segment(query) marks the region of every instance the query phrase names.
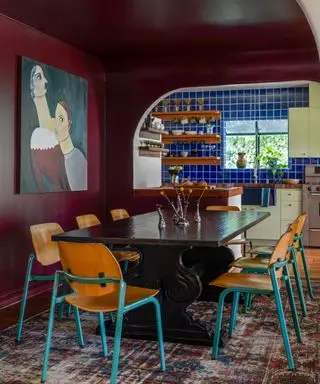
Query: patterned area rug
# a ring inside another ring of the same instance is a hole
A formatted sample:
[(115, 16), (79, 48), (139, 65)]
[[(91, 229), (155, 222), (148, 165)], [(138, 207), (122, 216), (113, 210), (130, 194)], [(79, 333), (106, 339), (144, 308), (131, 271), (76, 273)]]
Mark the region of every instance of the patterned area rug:
[[(210, 347), (165, 343), (167, 372), (159, 371), (158, 343), (145, 341), (122, 339), (121, 356), (118, 383), (125, 384), (210, 384), (252, 384), (309, 384), (320, 383), (319, 349), (320, 339), (320, 283), (314, 287), (317, 300), (307, 300), (308, 316), (301, 319), (301, 325), (303, 340), (302, 344), (297, 343), (286, 303), (287, 320), (296, 368), (296, 372), (288, 371), (273, 299), (268, 297), (256, 297), (251, 312), (238, 316), (237, 327), (233, 338), (226, 340), (225, 347), (221, 348), (218, 360), (210, 360)], [(86, 345), (84, 349), (79, 348), (76, 341), (75, 326), (72, 318), (66, 318), (60, 322), (55, 321), (47, 384), (72, 384), (76, 383), (91, 384), (109, 384), (111, 369), (113, 340), (109, 337), (108, 342), (110, 354), (107, 360), (102, 357), (100, 339), (95, 333), (97, 318), (90, 314), (82, 314), (82, 321)], [(42, 360), (48, 315), (45, 313), (26, 322), (24, 332), (24, 342), (17, 346), (14, 340), (15, 328), (8, 329), (0, 334), (0, 383), (19, 384), (40, 383)], [(189, 309), (193, 316), (197, 317), (209, 328), (213, 328), (216, 303), (199, 302), (192, 305)], [(230, 305), (226, 306), (226, 314), (230, 314)], [(224, 326), (228, 325), (228, 320), (225, 316)]]

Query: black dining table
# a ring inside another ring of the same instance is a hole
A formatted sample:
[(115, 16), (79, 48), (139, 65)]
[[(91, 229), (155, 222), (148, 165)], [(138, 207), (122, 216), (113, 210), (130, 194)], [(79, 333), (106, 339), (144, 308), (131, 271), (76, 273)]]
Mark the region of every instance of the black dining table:
[[(124, 277), (127, 284), (161, 290), (158, 296), (161, 305), (164, 339), (168, 341), (208, 345), (212, 345), (212, 334), (196, 319), (187, 310), (188, 306), (203, 296), (203, 292), (208, 286), (208, 281), (227, 270), (228, 265), (233, 259), (233, 251), (224, 244), (270, 216), (270, 213), (254, 211), (236, 212), (201, 212), (201, 223), (194, 223), (192, 211), (187, 216), (190, 225), (180, 227), (173, 223), (171, 210), (163, 211), (164, 220), (166, 224), (165, 228), (159, 229), (159, 216), (157, 212), (146, 213), (103, 225), (99, 225), (88, 228), (74, 230), (52, 236), (52, 240), (85, 243), (103, 243), (110, 247), (115, 246), (129, 245), (137, 249), (141, 254), (140, 261), (128, 270)], [(123, 336), (131, 338), (156, 339), (156, 325), (152, 305), (146, 305), (126, 314), (123, 326)], [(109, 334), (113, 332), (113, 325), (109, 325)]]

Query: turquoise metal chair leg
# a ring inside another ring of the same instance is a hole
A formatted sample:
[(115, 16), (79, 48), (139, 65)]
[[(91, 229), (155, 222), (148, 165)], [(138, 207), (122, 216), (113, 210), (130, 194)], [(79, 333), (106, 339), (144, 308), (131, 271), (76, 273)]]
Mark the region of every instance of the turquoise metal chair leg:
[(73, 306), (73, 309), (76, 326), (76, 330), (78, 343), (81, 348), (84, 347), (84, 342), (82, 329), (80, 315), (79, 310), (77, 307)]
[[(60, 322), (63, 318), (63, 312), (65, 303), (63, 300), (59, 306), (58, 313), (58, 319)], [(65, 296), (67, 292), (68, 282), (64, 280), (62, 283), (62, 296)]]
[(240, 292), (234, 292), (233, 295), (232, 311), (229, 326), (229, 337), (232, 337), (233, 331), (236, 325), (236, 321), (237, 317), (239, 302)]
[(41, 379), (41, 383), (45, 383), (46, 381), (47, 374), (50, 349), (52, 334), (54, 323), (55, 308), (59, 282), (59, 277), (58, 273), (56, 273), (53, 287), (49, 319), (48, 328), (46, 342), (44, 355), (43, 362), (43, 367)]
[(212, 352), (212, 358), (216, 360), (218, 353), (219, 342), (220, 338), (221, 326), (222, 319), (224, 306), (225, 297), (230, 291), (225, 290), (220, 293), (219, 297), (217, 314), (216, 321), (215, 333), (214, 334)]
[(104, 314), (103, 312), (99, 312), (99, 319), (100, 331), (102, 346), (103, 352), (103, 356), (106, 358), (108, 355), (108, 351), (106, 334), (105, 323)]
[(35, 258), (35, 254), (31, 254), (28, 261), (26, 274), (24, 288), (22, 297), (20, 310), (18, 324), (16, 337), (16, 341), (19, 342), (21, 341), (22, 332), (26, 305), (28, 293), (30, 280), (31, 280), (31, 274), (33, 263)]
[(117, 316), (115, 333), (114, 340), (113, 357), (112, 366), (112, 370), (111, 375), (110, 384), (116, 384), (119, 364), (120, 350), (121, 337), (124, 312), (123, 309), (124, 307), (125, 289), (121, 283), (121, 286), (119, 296), (119, 300)]
[(293, 321), (296, 335), (298, 340), (298, 342), (302, 342), (302, 337), (300, 328), (298, 315), (294, 298), (288, 269), (287, 265), (285, 265), (283, 270), (286, 284), (286, 287), (288, 292), (289, 300), (291, 311)]
[(284, 346), (288, 362), (289, 369), (292, 370), (294, 369), (294, 363), (290, 344), (287, 329), (283, 310), (282, 306), (282, 302), (280, 294), (276, 276), (275, 274), (275, 270), (271, 270), (271, 278), (274, 291), (274, 295), (276, 303), (277, 312), (280, 324), (280, 327), (283, 339)]
[(247, 313), (250, 307), (251, 295), (250, 293), (246, 293), (244, 296), (244, 303), (243, 312), (246, 313)]
[(303, 290), (301, 279), (296, 257), (296, 252), (294, 247), (291, 247), (290, 252), (290, 261), (292, 265), (296, 284), (298, 292), (299, 299), (302, 311), (303, 316), (306, 316), (307, 312), (305, 300)]
[(126, 259), (123, 263), (122, 272), (125, 273), (127, 272), (128, 268), (129, 261), (127, 260)]
[(164, 348), (163, 335), (162, 326), (162, 322), (160, 306), (158, 299), (154, 298), (151, 298), (152, 303), (153, 302), (155, 309), (156, 318), (157, 330), (159, 349), (161, 370), (164, 371), (166, 370), (165, 355)]
[(303, 264), (303, 266), (307, 282), (308, 293), (310, 297), (310, 298), (314, 298), (314, 296), (311, 281), (308, 267), (304, 250), (303, 242), (301, 237), (299, 237), (299, 251), (300, 251)]

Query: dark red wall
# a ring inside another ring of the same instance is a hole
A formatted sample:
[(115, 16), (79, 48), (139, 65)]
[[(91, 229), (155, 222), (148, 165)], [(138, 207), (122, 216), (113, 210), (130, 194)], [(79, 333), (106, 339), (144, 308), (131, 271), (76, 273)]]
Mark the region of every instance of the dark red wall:
[[(126, 207), (132, 214), (155, 208), (145, 200), (134, 199), (132, 190), (133, 180), (132, 149), (134, 132), (142, 115), (152, 102), (165, 93), (180, 87), (290, 80), (320, 80), (319, 66), (317, 52), (308, 45), (305, 50), (275, 51), (270, 45), (270, 51), (239, 52), (233, 54), (226, 50), (217, 52), (211, 39), (194, 52), (186, 39), (183, 51), (178, 44), (175, 49), (165, 50), (159, 55), (156, 43), (152, 47), (152, 54), (143, 49), (144, 57), (134, 56), (134, 48), (129, 56), (126, 50), (120, 50), (123, 58), (105, 57), (103, 67), (98, 60), (72, 47), (32, 29), (0, 16), (0, 173), (0, 296), (0, 302), (22, 287), (28, 254), (32, 248), (29, 233), (29, 224), (56, 220), (67, 230), (75, 227), (74, 216), (92, 211), (102, 217), (111, 208)], [(17, 62), (20, 55), (27, 56), (81, 76), (89, 81), (89, 141), (88, 145), (89, 167), (89, 190), (85, 192), (27, 195), (14, 194), (16, 149), (15, 136), (17, 109)], [(259, 36), (254, 36), (255, 42), (259, 42)], [(235, 39), (234, 47), (238, 46)]]
[(166, 92), (182, 87), (203, 86), (210, 86), (226, 84), (241, 84), (261, 82), (269, 82), (303, 80), (320, 81), (320, 65), (316, 49), (310, 50), (255, 52), (215, 55), (214, 49), (206, 51), (201, 54), (190, 51), (188, 55), (180, 53), (177, 46), (177, 51), (167, 57), (145, 57), (135, 58), (129, 57), (124, 61), (113, 62), (109, 59), (106, 63), (107, 73), (107, 104), (106, 119), (107, 129), (106, 152), (108, 165), (106, 178), (107, 182), (107, 209), (126, 207), (132, 213), (139, 213), (147, 210), (154, 209), (154, 201), (150, 199), (135, 199), (132, 192), (133, 178), (132, 156), (133, 137), (141, 116), (152, 103)]
[[(0, 138), (0, 280), (0, 304), (8, 303), (16, 291), (20, 290), (23, 285), (27, 259), (32, 248), (29, 233), (30, 224), (52, 221), (60, 223), (65, 230), (75, 228), (75, 216), (84, 213), (92, 212), (103, 216), (103, 187), (102, 166), (103, 152), (101, 148), (104, 138), (105, 100), (105, 74), (104, 69), (99, 60), (55, 39), (47, 36), (35, 30), (0, 16)], [(17, 107), (18, 71), (17, 66), (19, 56), (26, 56), (80, 76), (88, 80), (88, 95), (89, 99), (88, 112), (88, 191), (82, 192), (55, 193), (20, 195), (15, 193), (16, 164), (17, 154), (15, 138)], [(38, 265), (38, 272), (43, 271)]]

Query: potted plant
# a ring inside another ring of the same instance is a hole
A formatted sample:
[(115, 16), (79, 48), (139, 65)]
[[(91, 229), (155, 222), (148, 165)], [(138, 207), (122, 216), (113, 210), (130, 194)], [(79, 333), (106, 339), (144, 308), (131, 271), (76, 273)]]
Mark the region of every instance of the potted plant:
[(178, 183), (180, 171), (181, 173), (183, 169), (183, 166), (181, 165), (171, 165), (168, 169), (169, 174), (171, 177), (171, 182), (174, 183)]
[(283, 158), (283, 154), (278, 150), (271, 146), (267, 146), (259, 156), (257, 156), (256, 160), (259, 165), (259, 169), (264, 168), (268, 169), (271, 173), (272, 177), (272, 182), (276, 184), (277, 183), (281, 183), (286, 165), (282, 162)]

